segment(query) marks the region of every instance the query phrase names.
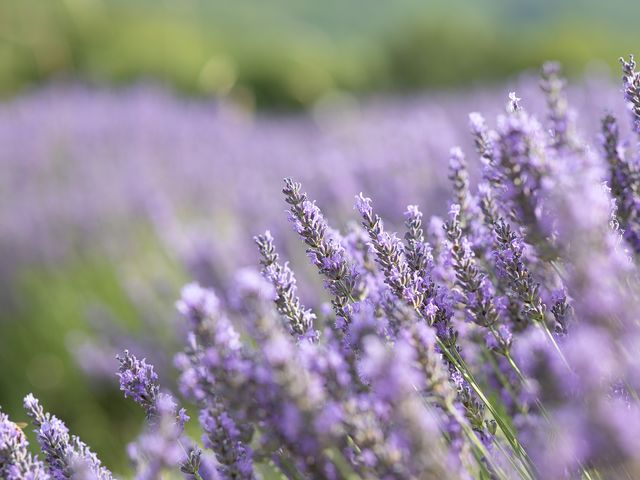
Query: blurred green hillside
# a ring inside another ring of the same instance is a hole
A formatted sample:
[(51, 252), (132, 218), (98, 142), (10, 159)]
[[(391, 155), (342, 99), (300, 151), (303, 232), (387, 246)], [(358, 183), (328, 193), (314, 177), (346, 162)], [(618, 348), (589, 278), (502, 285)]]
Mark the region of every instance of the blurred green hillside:
[(551, 58), (562, 61), (570, 74), (578, 74), (588, 61), (601, 59), (612, 65), (620, 55), (629, 53), (640, 45), (640, 37), (632, 21), (640, 17), (640, 3), (626, 0), (596, 1), (453, 0), (446, 2), (426, 2), (419, 0), (327, 0), (320, 2), (312, 0), (4, 0), (0, 2), (0, 95), (7, 96), (52, 78), (77, 78), (94, 83), (118, 84), (149, 78), (187, 93), (203, 95), (229, 95), (251, 107), (305, 107), (333, 91), (366, 92), (460, 86), (496, 80)]

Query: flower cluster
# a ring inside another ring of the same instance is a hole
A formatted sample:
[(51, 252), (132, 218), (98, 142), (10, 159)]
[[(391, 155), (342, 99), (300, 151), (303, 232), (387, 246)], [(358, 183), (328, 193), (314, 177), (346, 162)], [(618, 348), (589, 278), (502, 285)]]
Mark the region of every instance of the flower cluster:
[[(255, 237), (261, 270), (243, 269), (225, 292), (189, 283), (176, 304), (188, 331), (185, 349), (175, 357), (181, 395), (197, 407), (203, 451), (183, 430), (188, 417), (173, 395), (163, 391), (153, 367), (125, 350), (117, 373), (123, 393), (144, 408), (148, 426), (129, 450), (139, 478), (157, 478), (165, 470), (180, 471), (188, 478), (258, 479), (269, 469), (288, 478), (436, 479), (636, 478), (640, 477), (640, 363), (635, 352), (640, 352), (638, 236), (638, 151), (623, 148), (615, 119), (608, 115), (603, 122), (601, 155), (580, 139), (556, 64), (544, 66), (541, 84), (549, 109), (546, 128), (513, 92), (492, 130), (479, 114), (470, 115), (471, 132), (483, 174), (474, 185), (462, 150), (454, 147), (449, 156), (452, 200), (447, 221), (434, 217), (424, 231), (422, 210), (414, 204), (406, 207), (403, 232), (394, 232), (362, 192), (354, 199), (360, 222), (350, 224), (345, 234), (331, 228), (319, 205), (291, 177), (284, 180), (283, 194), (292, 227), (305, 246), (307, 258), (323, 279), (326, 292), (307, 309), (300, 300), (293, 270), (280, 260), (270, 231)], [(34, 424), (44, 461), (30, 455), (23, 432), (0, 412), (0, 473), (9, 478), (112, 478), (94, 454), (55, 417), (46, 413), (31, 394), (24, 404)], [(625, 95), (637, 124), (638, 77), (633, 60), (623, 62)]]
[[(97, 456), (76, 436), (71, 436), (66, 426), (61, 420), (45, 411), (38, 400), (31, 393), (24, 398), (24, 407), (34, 426), (40, 448), (44, 456), (44, 463), (47, 476), (56, 480), (79, 479), (112, 480), (112, 475), (101, 463)], [(19, 462), (9, 468), (22, 468)], [(10, 456), (19, 458), (21, 453), (17, 452)], [(17, 448), (25, 448), (24, 445), (17, 444)]]
[(124, 393), (125, 397), (129, 397), (144, 408), (148, 423), (146, 430), (142, 433), (136, 442), (129, 445), (129, 454), (136, 468), (138, 479), (157, 478), (163, 470), (180, 467), (181, 471), (195, 475), (199, 473), (201, 451), (183, 436), (184, 425), (189, 419), (184, 408), (178, 409), (176, 402), (170, 394), (161, 392), (158, 377), (152, 365), (148, 364), (145, 359), (140, 360), (126, 350), (122, 356), (117, 357), (120, 363), (117, 375), (120, 381), (120, 388)]
[(9, 419), (7, 415), (0, 411), (0, 476), (9, 480), (18, 480), (27, 479), (31, 480), (40, 479), (49, 479), (50, 477), (41, 461), (33, 457), (28, 448), (29, 444), (24, 433), (20, 427)]

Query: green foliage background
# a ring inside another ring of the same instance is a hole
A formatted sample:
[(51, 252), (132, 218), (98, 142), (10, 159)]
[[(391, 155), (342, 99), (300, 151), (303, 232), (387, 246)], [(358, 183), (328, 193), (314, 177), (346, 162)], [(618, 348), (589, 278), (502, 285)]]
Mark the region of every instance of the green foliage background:
[(10, 95), (32, 85), (57, 77), (78, 77), (90, 82), (115, 84), (149, 78), (192, 94), (230, 95), (253, 107), (303, 107), (336, 90), (353, 92), (394, 91), (432, 87), (451, 87), (495, 80), (550, 59), (562, 60), (570, 74), (579, 74), (587, 62), (600, 59), (612, 65), (621, 54), (630, 53), (640, 42), (633, 20), (640, 17), (640, 3), (623, 0), (566, 0), (560, 3), (549, 0), (459, 0), (426, 2), (421, 0), (233, 0), (3, 0), (0, 4), (0, 95)]

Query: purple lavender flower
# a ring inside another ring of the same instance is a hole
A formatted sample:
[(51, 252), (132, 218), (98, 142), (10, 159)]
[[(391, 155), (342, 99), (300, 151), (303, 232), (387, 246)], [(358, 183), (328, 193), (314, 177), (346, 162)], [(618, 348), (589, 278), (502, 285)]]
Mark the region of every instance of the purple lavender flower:
[[(188, 418), (182, 409), (178, 422), (176, 418), (177, 405), (170, 395), (159, 393), (155, 399), (154, 418), (135, 442), (129, 445), (128, 450), (129, 455), (136, 468), (136, 480), (152, 480), (160, 478), (163, 471), (175, 471), (180, 470), (191, 475), (199, 475), (200, 465), (199, 450), (195, 447), (189, 446), (183, 436), (184, 423)], [(186, 453), (188, 447), (190, 453)]]
[(618, 126), (614, 116), (606, 115), (602, 122), (602, 141), (604, 153), (609, 166), (609, 173), (608, 178), (612, 196), (616, 202), (615, 218), (622, 229), (624, 237), (636, 253), (640, 251), (640, 170), (635, 162), (630, 160), (624, 148), (620, 143)]
[[(179, 408), (173, 397), (166, 393), (161, 393), (157, 375), (154, 371), (153, 366), (146, 363), (145, 359), (140, 360), (125, 350), (124, 355), (117, 357), (120, 362), (118, 374), (121, 389), (126, 397), (130, 397), (144, 408), (148, 422), (147, 428), (129, 448), (129, 454), (136, 467), (136, 479), (153, 479), (158, 477), (163, 470), (170, 470), (178, 468), (184, 473), (195, 475), (199, 474), (200, 469), (201, 451), (183, 435), (185, 423), (190, 419), (184, 408)], [(194, 286), (187, 288), (187, 297), (193, 298)], [(187, 315), (200, 314), (191, 309), (185, 309)], [(199, 303), (203, 309), (204, 303)]]
[[(460, 219), (460, 209), (458, 204), (452, 204), (449, 222), (444, 225), (452, 258), (452, 267), (455, 271), (457, 288), (466, 308), (467, 318), (474, 323), (491, 330), (497, 329), (498, 325), (501, 321), (498, 310), (495, 305), (493, 287), (489, 278), (479, 270), (470, 242), (463, 235)], [(510, 345), (500, 341), (500, 351), (507, 352)]]
[[(254, 401), (249, 389), (253, 374), (251, 360), (243, 349), (239, 336), (222, 311), (217, 308), (207, 308), (214, 303), (215, 294), (210, 290), (203, 289), (197, 285), (189, 285), (184, 288), (181, 300), (177, 303), (178, 307), (188, 319), (197, 318), (199, 323), (192, 325), (193, 330), (190, 334), (190, 345), (184, 355), (178, 357), (177, 362), (182, 372), (181, 384), (183, 392), (193, 400), (197, 401), (200, 407), (199, 421), (204, 432), (203, 439), (206, 446), (214, 451), (218, 464), (217, 471), (224, 478), (253, 478), (252, 450), (246, 445), (253, 435), (253, 428), (248, 422)], [(234, 407), (232, 413), (242, 420), (242, 424), (237, 424), (226, 410), (230, 404)], [(200, 301), (209, 297), (209, 301)]]
[(454, 193), (454, 203), (460, 207), (461, 213), (461, 220), (465, 230), (469, 227), (469, 223), (472, 221), (470, 208), (471, 210), (475, 201), (471, 194), (469, 184), (469, 175), (467, 170), (467, 166), (463, 152), (458, 146), (451, 149), (449, 159), (449, 178), (452, 182)]
[(531, 323), (543, 323), (547, 320), (545, 313), (547, 309), (540, 296), (540, 284), (535, 282), (529, 269), (525, 264), (524, 251), (525, 247), (523, 238), (516, 233), (505, 220), (499, 219), (494, 228), (496, 236), (495, 249), (493, 254), (498, 274), (507, 279), (507, 283), (511, 293), (523, 304), (523, 315)]
[(306, 194), (301, 192), (301, 185), (287, 177), (283, 191), (286, 201), (290, 206), (290, 218), (294, 225), (294, 228), (308, 246), (307, 255), (312, 262), (327, 279), (326, 286), (334, 296), (332, 302), (337, 315), (346, 320), (350, 317), (349, 303), (356, 301), (357, 277), (356, 272), (348, 262), (345, 256), (345, 251), (340, 242), (330, 236), (327, 223), (319, 209), (314, 203), (309, 201)]
[[(452, 461), (457, 464), (465, 461), (465, 457), (471, 453), (472, 444), (465, 434), (474, 436), (477, 434), (468, 431), (470, 426), (465, 415), (465, 407), (459, 403), (458, 394), (454, 385), (450, 382), (449, 373), (437, 348), (435, 332), (423, 322), (417, 322), (411, 326), (409, 330), (403, 331), (400, 337), (402, 341), (407, 342), (413, 350), (416, 370), (422, 374), (423, 388), (418, 390), (426, 400), (444, 414), (440, 420), (450, 445)], [(482, 425), (483, 418), (479, 418)]]
[(576, 138), (574, 112), (569, 109), (567, 99), (565, 94), (566, 80), (561, 77), (561, 67), (559, 63), (555, 62), (547, 62), (542, 66), (541, 75), (540, 86), (546, 97), (548, 113), (549, 134), (551, 138), (551, 147), (557, 150), (564, 148), (579, 148), (580, 141)]
[(481, 158), (481, 160), (486, 169), (492, 167), (496, 160), (494, 157), (494, 143), (496, 139), (496, 133), (488, 129), (484, 118), (479, 112), (473, 112), (469, 114), (469, 126), (474, 142), (477, 151)]
[[(264, 466), (291, 478), (618, 478), (639, 476), (640, 376), (636, 354), (640, 346), (637, 258), (637, 152), (626, 152), (613, 117), (607, 117), (602, 126), (604, 153), (601, 157), (577, 132), (557, 65), (546, 65), (542, 83), (548, 111), (544, 129), (514, 93), (492, 131), (478, 113), (470, 115), (470, 127), (484, 171), (476, 192), (460, 148), (450, 151), (450, 175), (454, 188), (449, 221), (427, 216), (414, 204), (406, 208), (403, 235), (397, 235), (381, 221), (407, 202), (422, 201), (423, 178), (435, 171), (439, 182), (447, 170), (415, 162), (382, 163), (386, 152), (412, 151), (410, 157), (443, 157), (455, 133), (435, 110), (426, 110), (430, 128), (402, 123), (417, 141), (395, 140), (366, 125), (356, 128), (340, 142), (330, 141), (337, 131), (325, 128), (320, 144), (310, 140), (315, 126), (297, 127), (291, 138), (278, 134), (280, 128), (265, 119), (211, 123), (200, 113), (179, 129), (183, 143), (193, 150), (190, 131), (212, 131), (199, 153), (220, 149), (222, 159), (235, 158), (233, 171), (219, 170), (223, 185), (212, 189), (208, 167), (188, 163), (181, 169), (144, 170), (122, 194), (126, 208), (136, 196), (171, 254), (216, 287), (217, 294), (194, 283), (185, 287), (176, 305), (188, 327), (186, 350), (176, 357), (182, 393), (197, 405), (203, 445), (215, 454), (214, 472), (204, 474), (214, 455), (199, 450), (183, 433), (187, 416), (172, 397), (162, 392), (152, 366), (125, 352), (118, 371), (122, 390), (144, 408), (150, 421), (129, 450), (139, 478), (156, 478), (164, 472), (180, 470), (189, 478), (256, 478)], [(306, 244), (307, 256), (324, 278), (334, 308), (309, 294), (317, 315), (302, 305), (297, 292), (307, 294), (304, 275), (295, 275), (288, 263), (280, 264), (270, 233), (256, 237), (261, 254), (262, 276), (253, 268), (240, 269), (227, 286), (232, 256), (223, 254), (230, 245), (244, 253), (233, 232), (271, 221), (272, 198), (257, 188), (251, 204), (240, 195), (231, 208), (236, 222), (210, 242), (197, 242), (176, 218), (185, 206), (168, 197), (166, 186), (151, 179), (166, 177), (197, 192), (186, 204), (220, 205), (220, 198), (234, 198), (235, 175), (269, 184), (276, 172), (296, 167), (284, 161), (292, 156), (305, 159), (303, 175), (321, 180), (319, 203), (342, 220), (344, 191), (373, 190), (386, 177), (374, 211), (371, 200), (360, 193), (355, 202), (363, 227), (350, 225), (345, 235), (330, 228), (322, 212), (291, 179), (285, 180), (284, 191), (293, 228)], [(45, 463), (27, 455), (25, 437), (0, 413), (0, 477), (109, 478), (93, 454), (56, 418), (45, 413), (35, 399), (27, 397), (25, 404), (34, 420)], [(638, 76), (633, 60), (623, 62), (625, 97), (632, 111), (635, 131), (639, 128)], [(241, 163), (242, 153), (225, 142), (248, 146), (260, 160), (275, 150), (272, 173)], [(372, 163), (352, 160), (342, 147), (360, 134), (369, 147), (352, 151)], [(175, 125), (169, 122), (157, 138), (170, 138)], [(424, 131), (438, 131), (438, 141), (424, 139)], [(93, 206), (81, 217), (100, 218)], [(20, 185), (19, 168), (7, 178)], [(9, 205), (17, 205), (26, 198), (18, 196)], [(79, 149), (80, 159), (93, 149)]]
[(190, 321), (192, 328), (196, 329), (200, 329), (208, 316), (213, 315), (219, 310), (219, 300), (211, 290), (204, 289), (196, 283), (192, 283), (185, 286), (182, 290), (180, 300), (176, 302), (176, 308), (182, 315)]
[(160, 389), (157, 375), (154, 370), (153, 366), (147, 363), (145, 359), (139, 360), (125, 349), (123, 356), (116, 356), (120, 363), (117, 375), (120, 383), (120, 390), (124, 392), (125, 398), (129, 397), (142, 406), (145, 410), (148, 419), (152, 419), (156, 414), (156, 404)]
[(521, 110), (521, 108), (522, 108), (520, 104), (521, 98), (517, 96), (516, 92), (511, 91), (513, 92), (508, 93), (509, 101), (507, 105), (507, 110), (509, 113), (513, 113)]
[(372, 216), (373, 212), (371, 204), (371, 199), (363, 196), (362, 192), (354, 198), (356, 199), (355, 207), (361, 216)]
[(218, 471), (223, 479), (251, 479), (255, 478), (253, 470), (252, 451), (250, 447), (243, 445), (241, 433), (233, 420), (220, 404), (211, 404), (200, 410), (200, 424), (204, 432), (203, 437), (204, 446), (214, 451), (219, 464)]
[(21, 428), (10, 420), (8, 416), (0, 411), (0, 477), (10, 480), (48, 480), (49, 476), (40, 460), (29, 452), (28, 447), (29, 444)]
[[(633, 338), (639, 338), (634, 314), (637, 302), (629, 275), (634, 266), (623, 250), (624, 245), (610, 228), (611, 202), (608, 190), (601, 183), (603, 177), (602, 164), (592, 153), (586, 152), (579, 156), (569, 156), (560, 167), (551, 196), (556, 216), (563, 221), (556, 222), (558, 241), (562, 245), (563, 259), (567, 263), (565, 287), (571, 297), (575, 320), (556, 348), (550, 347), (546, 354), (548, 367), (537, 371), (534, 378), (539, 383), (538, 396), (547, 408), (546, 416), (552, 420), (548, 428), (531, 429), (529, 450), (544, 476), (570, 476), (585, 468), (606, 472), (615, 478), (619, 471), (632, 471), (638, 467), (620, 440), (626, 436), (626, 426), (633, 428), (639, 405), (634, 402), (629, 404), (629, 424), (622, 427), (611, 410), (611, 397), (621, 382), (628, 385), (633, 381), (635, 368), (627, 360), (626, 343)], [(562, 446), (560, 442), (570, 448), (560, 456), (549, 453)]]
[(623, 79), (624, 97), (627, 103), (627, 106), (632, 115), (633, 128), (634, 132), (640, 135), (640, 74), (636, 70), (636, 63), (633, 55), (629, 55), (629, 62), (625, 62), (624, 58), (620, 58), (623, 72)]
[(361, 193), (356, 199), (357, 204), (364, 204), (368, 206), (359, 210), (362, 216), (362, 225), (369, 235), (372, 246), (376, 253), (376, 261), (384, 274), (385, 282), (399, 299), (406, 301), (419, 310), (422, 305), (424, 298), (419, 273), (411, 270), (405, 254), (405, 247), (400, 239), (393, 233), (385, 232), (382, 220), (378, 215), (373, 213), (370, 203), (370, 199), (363, 197)]
[(378, 398), (390, 408), (389, 416), (398, 439), (398, 448), (399, 461), (396, 467), (406, 470), (395, 471), (395, 475), (415, 475), (425, 477), (444, 475), (454, 478), (459, 475), (447, 465), (444, 445), (438, 433), (437, 415), (421, 402), (415, 391), (421, 387), (423, 381), (417, 370), (413, 368), (415, 361), (413, 350), (406, 342), (400, 342), (391, 350), (377, 338), (369, 337), (366, 341), (361, 366), (364, 375), (371, 380), (373, 388)]
[(524, 110), (520, 108), (505, 116), (499, 117), (497, 131), (490, 162), (485, 165), (484, 177), (494, 190), (500, 211), (505, 218), (512, 219), (526, 229), (528, 243), (549, 249), (545, 228), (541, 224), (541, 217), (544, 211), (543, 194), (544, 182), (550, 173), (550, 165), (545, 148), (544, 134), (539, 123)]
[[(421, 281), (425, 289), (431, 288), (435, 288), (431, 278), (434, 267), (434, 260), (432, 252), (432, 247), (425, 241), (422, 220), (423, 214), (416, 205), (409, 205), (405, 213), (405, 224), (406, 232), (404, 236), (405, 240), (405, 256), (409, 267), (418, 277), (417, 281)], [(431, 311), (428, 315), (433, 314), (433, 302), (431, 298)]]
[(568, 297), (565, 288), (556, 288), (551, 293), (551, 311), (556, 321), (556, 332), (562, 334), (566, 334), (568, 322), (569, 320), (571, 309)]
[[(446, 291), (440, 291), (432, 284), (425, 288), (424, 278), (417, 272), (412, 273), (404, 256), (404, 248), (401, 242), (395, 237), (385, 232), (380, 217), (364, 209), (363, 226), (368, 231), (373, 246), (377, 254), (377, 261), (381, 267), (387, 283), (399, 299), (407, 302), (412, 306), (436, 327), (437, 334), (443, 346), (455, 352), (459, 350), (456, 340), (457, 334), (451, 323), (452, 311)], [(484, 405), (480, 402), (471, 388), (456, 370), (459, 366), (451, 362), (452, 372), (456, 372), (460, 379), (458, 393), (462, 404), (473, 428), (481, 432), (486, 439), (490, 439), (491, 435), (485, 432), (484, 411)], [(460, 212), (459, 206), (455, 204), (452, 207), (452, 215), (457, 219)]]
[(274, 285), (277, 295), (275, 302), (279, 312), (287, 319), (287, 323), (293, 335), (309, 338), (316, 336), (312, 330), (315, 317), (311, 310), (303, 308), (296, 294), (297, 289), (295, 276), (286, 262), (283, 266), (278, 263), (278, 257), (270, 232), (266, 230), (265, 234), (253, 237), (259, 248), (261, 255), (262, 275)]
[(39, 445), (44, 455), (47, 471), (51, 477), (57, 480), (62, 480), (76, 478), (88, 478), (100, 480), (112, 480), (112, 475), (101, 463), (95, 454), (76, 436), (70, 436), (67, 428), (63, 422), (56, 417), (44, 412), (39, 402), (31, 393), (24, 398), (24, 406), (35, 428)]

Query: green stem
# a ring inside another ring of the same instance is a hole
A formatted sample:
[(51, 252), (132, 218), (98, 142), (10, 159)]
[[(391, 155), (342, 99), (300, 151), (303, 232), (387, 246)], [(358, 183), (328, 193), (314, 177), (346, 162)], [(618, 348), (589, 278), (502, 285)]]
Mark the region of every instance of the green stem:
[(558, 354), (567, 368), (571, 371), (573, 371), (569, 364), (552, 334), (547, 325), (543, 322), (539, 322), (539, 324), (553, 345)]
[(304, 477), (300, 474), (298, 470), (287, 457), (286, 454), (278, 454), (278, 459), (281, 464), (277, 466), (288, 478), (296, 480), (304, 480)]
[(519, 402), (518, 397), (516, 393), (513, 389), (509, 381), (500, 370), (497, 362), (494, 357), (492, 352), (488, 352), (490, 353), (486, 356), (491, 364), (494, 372), (498, 378), (501, 384), (508, 392), (510, 396), (516, 407), (520, 413), (526, 413), (525, 409)]
[[(504, 354), (508, 361), (508, 362), (520, 379), (521, 381), (525, 382), (525, 377), (511, 356), (509, 351), (505, 350)], [(488, 328), (498, 343), (500, 343), (501, 339), (492, 324)]]
[[(458, 355), (452, 354), (442, 340), (436, 334), (436, 341), (441, 351), (469, 384), (474, 391), (489, 410), (497, 424), (514, 451), (520, 458), (527, 474), (531, 478), (535, 478), (532, 472), (533, 466), (526, 452), (515, 437), (514, 433), (504, 421), (495, 408), (481, 390), (463, 359)], [(416, 313), (425, 321), (427, 321), (419, 309), (415, 309)]]
[(328, 459), (336, 466), (339, 471), (342, 478), (346, 480), (361, 480), (361, 477), (353, 470), (344, 456), (339, 450), (334, 447), (330, 447), (323, 452)]
[[(495, 472), (499, 474), (501, 478), (508, 478), (503, 470), (493, 462), (491, 455), (473, 430), (453, 405), (447, 403), (446, 407), (448, 412), (459, 424), (477, 451), (483, 456), (477, 460), (482, 470), (486, 471), (486, 468), (482, 461), (482, 457), (488, 460)], [(486, 474), (491, 478), (490, 474), (487, 470)]]
[(439, 337), (435, 337), (442, 352), (459, 372), (486, 406), (494, 418), (494, 419), (515, 453), (520, 457), (527, 472), (530, 478), (536, 478), (532, 473), (533, 468), (530, 459), (518, 441), (515, 437), (514, 433), (504, 421), (499, 413), (493, 405), (484, 394), (469, 371), (467, 366), (462, 358), (458, 356), (458, 358), (453, 354), (449, 350)]

